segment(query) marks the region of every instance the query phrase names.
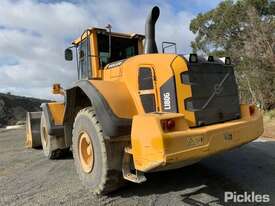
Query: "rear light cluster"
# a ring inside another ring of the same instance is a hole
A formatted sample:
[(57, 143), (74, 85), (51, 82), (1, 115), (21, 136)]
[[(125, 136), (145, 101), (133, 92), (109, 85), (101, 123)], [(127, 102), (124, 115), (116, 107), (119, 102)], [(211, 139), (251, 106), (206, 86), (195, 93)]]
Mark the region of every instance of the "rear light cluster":
[(162, 129), (165, 131), (173, 130), (175, 127), (175, 121), (172, 119), (168, 119), (166, 120), (162, 120), (161, 123)]
[[(192, 63), (197, 63), (199, 62), (199, 58), (197, 54), (193, 53), (189, 55), (189, 62)], [(231, 58), (229, 57), (225, 57), (223, 58), (217, 58), (221, 61), (226, 65), (231, 65)], [(207, 61), (210, 62), (215, 62), (215, 60), (214, 56), (208, 56), (208, 57)]]

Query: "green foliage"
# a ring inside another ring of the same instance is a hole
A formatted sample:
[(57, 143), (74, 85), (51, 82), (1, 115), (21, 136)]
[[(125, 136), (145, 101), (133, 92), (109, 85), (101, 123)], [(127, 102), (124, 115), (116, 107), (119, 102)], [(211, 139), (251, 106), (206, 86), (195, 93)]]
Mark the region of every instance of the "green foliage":
[(269, 124), (267, 123), (274, 123), (275, 117), (275, 109), (271, 110), (264, 112), (263, 116), (264, 118), (264, 124), (267, 125)]
[(203, 14), (199, 14), (190, 24), (190, 30), (196, 34), (196, 39), (190, 44), (195, 52), (222, 57), (230, 55), (236, 65), (236, 73), (242, 101), (255, 103), (264, 109), (268, 110), (275, 106), (275, 2), (268, 0), (225, 0), (218, 5), (217, 8)]

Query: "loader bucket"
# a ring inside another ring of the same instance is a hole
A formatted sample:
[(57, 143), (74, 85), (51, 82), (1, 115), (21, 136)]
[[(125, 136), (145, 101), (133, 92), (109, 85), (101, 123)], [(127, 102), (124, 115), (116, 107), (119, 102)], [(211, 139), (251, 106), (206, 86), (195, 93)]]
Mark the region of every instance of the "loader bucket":
[(25, 146), (28, 148), (35, 148), (40, 147), (42, 146), (41, 142), (40, 131), (40, 121), (42, 112), (27, 112), (26, 119), (26, 137)]

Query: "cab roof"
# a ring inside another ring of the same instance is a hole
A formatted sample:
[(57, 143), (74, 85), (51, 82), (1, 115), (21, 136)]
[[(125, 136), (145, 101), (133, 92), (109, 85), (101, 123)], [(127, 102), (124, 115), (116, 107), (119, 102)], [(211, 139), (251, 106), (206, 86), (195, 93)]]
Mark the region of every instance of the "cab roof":
[[(80, 37), (79, 37), (72, 42), (73, 45), (77, 45), (81, 42), (81, 38), (82, 40), (85, 39), (87, 36), (87, 34), (92, 34), (90, 33), (96, 32), (98, 34), (108, 34), (108, 30), (103, 28), (98, 28), (94, 27), (92, 28), (87, 28)], [(127, 33), (111, 32), (111, 35), (115, 37), (126, 38), (131, 39), (136, 38), (140, 40), (142, 40), (146, 37), (144, 35), (135, 33)]]

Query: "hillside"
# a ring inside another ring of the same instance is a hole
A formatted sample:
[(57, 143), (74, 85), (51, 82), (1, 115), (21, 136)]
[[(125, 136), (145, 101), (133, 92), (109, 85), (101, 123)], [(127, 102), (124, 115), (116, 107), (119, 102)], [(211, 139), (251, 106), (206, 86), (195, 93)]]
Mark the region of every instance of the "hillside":
[(19, 121), (25, 120), (27, 111), (38, 111), (40, 110), (40, 106), (42, 102), (46, 102), (49, 100), (43, 100), (34, 98), (18, 96), (7, 94), (0, 93), (0, 127), (3, 127), (7, 125), (11, 125), (15, 124)]

